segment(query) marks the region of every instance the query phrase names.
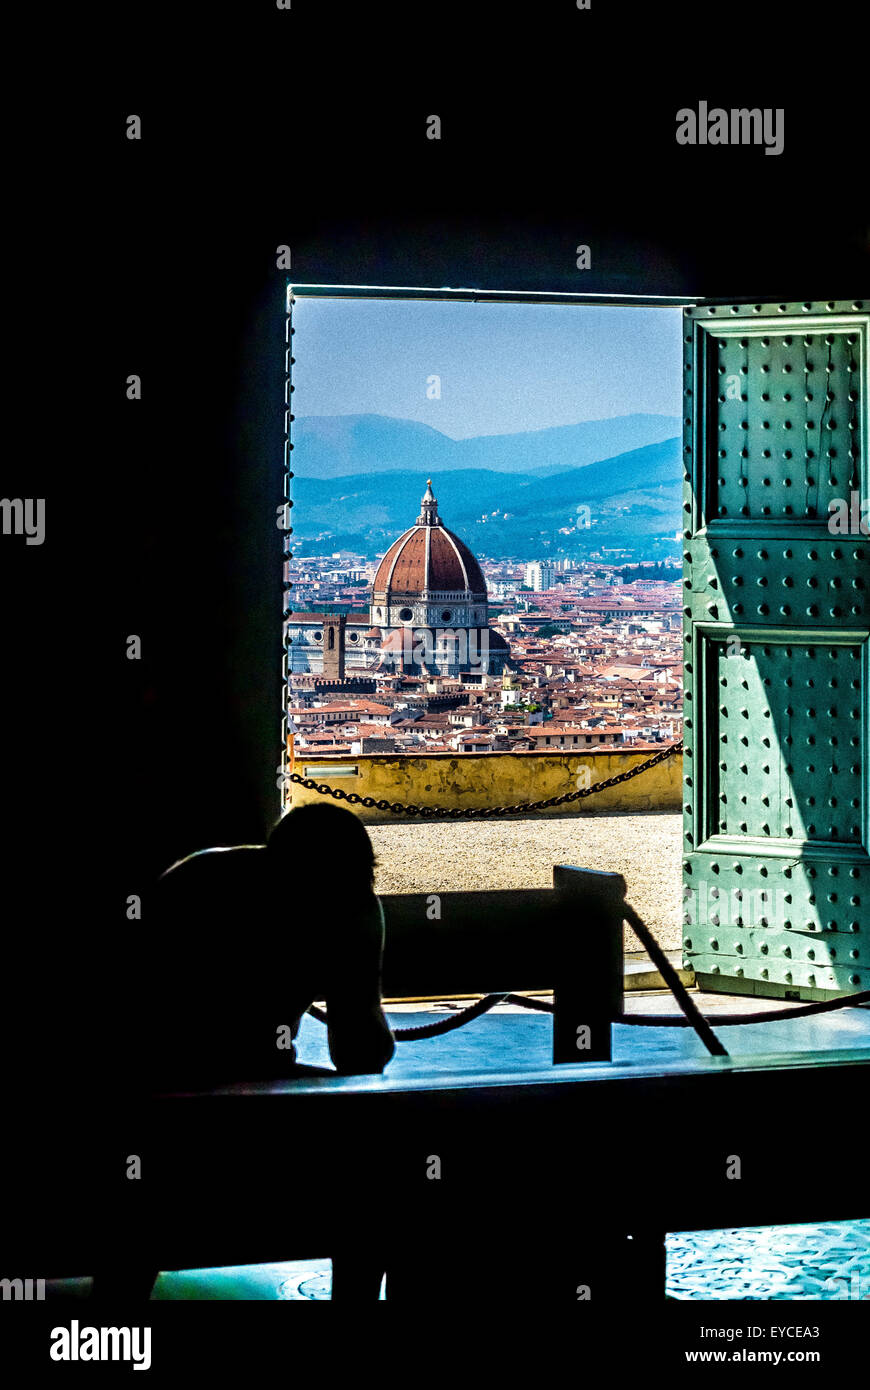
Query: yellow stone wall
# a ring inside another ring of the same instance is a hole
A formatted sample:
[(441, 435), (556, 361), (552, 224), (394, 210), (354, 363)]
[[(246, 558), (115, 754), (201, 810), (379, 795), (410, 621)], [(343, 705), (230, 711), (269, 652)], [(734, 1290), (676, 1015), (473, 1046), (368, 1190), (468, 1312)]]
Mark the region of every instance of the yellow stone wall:
[[(651, 752), (587, 752), (514, 753), (402, 755), (383, 754), (359, 756), (297, 755), (294, 772), (362, 796), (408, 803), (465, 807), (490, 807), (546, 798), (578, 789), (586, 768), (592, 784), (626, 771), (651, 756)], [(558, 815), (681, 810), (682, 800), (682, 754), (675, 754), (630, 781), (591, 796), (537, 814)], [(326, 799), (322, 795), (293, 784), (291, 801), (294, 807)], [(366, 822), (394, 821), (397, 814), (351, 806)], [(326, 767), (358, 768), (358, 775), (331, 776)]]

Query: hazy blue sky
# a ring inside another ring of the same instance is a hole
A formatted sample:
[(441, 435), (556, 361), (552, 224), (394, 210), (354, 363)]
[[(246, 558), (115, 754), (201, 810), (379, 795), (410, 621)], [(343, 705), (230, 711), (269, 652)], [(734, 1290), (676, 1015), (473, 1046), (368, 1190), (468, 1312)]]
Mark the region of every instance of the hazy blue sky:
[[(542, 428), (639, 412), (678, 415), (681, 411), (681, 310), (403, 301), (301, 300), (294, 306), (294, 411), (298, 416), (374, 413), (424, 422), (455, 438)], [(426, 399), (427, 377), (441, 377), (441, 399)]]

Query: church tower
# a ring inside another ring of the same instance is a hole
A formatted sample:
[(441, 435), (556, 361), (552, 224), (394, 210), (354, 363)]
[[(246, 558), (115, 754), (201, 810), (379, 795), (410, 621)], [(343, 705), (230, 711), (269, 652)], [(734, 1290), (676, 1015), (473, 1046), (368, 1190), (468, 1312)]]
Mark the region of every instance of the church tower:
[(345, 678), (345, 640), (346, 614), (339, 615), (325, 615), (323, 621), (323, 676), (341, 680)]

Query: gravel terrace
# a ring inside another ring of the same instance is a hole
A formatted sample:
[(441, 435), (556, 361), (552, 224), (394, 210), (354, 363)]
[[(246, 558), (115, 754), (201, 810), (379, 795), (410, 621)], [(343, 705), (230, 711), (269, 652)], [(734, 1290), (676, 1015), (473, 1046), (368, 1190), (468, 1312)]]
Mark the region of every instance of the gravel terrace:
[[(652, 929), (665, 949), (678, 949), (681, 944), (681, 815), (673, 813), (622, 814), (598, 816), (528, 816), (488, 822), (401, 822), (394, 824), (374, 824), (367, 826), (378, 860), (376, 887), (378, 892), (428, 892), (552, 886), (552, 866), (559, 863), (622, 873), (628, 885), (628, 900)], [(641, 943), (626, 929), (626, 951), (639, 951)]]

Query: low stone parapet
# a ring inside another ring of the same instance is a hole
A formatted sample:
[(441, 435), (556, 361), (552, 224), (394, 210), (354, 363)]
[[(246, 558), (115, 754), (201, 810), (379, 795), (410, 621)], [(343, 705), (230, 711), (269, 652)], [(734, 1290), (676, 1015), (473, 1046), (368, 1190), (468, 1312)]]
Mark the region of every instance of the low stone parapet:
[[(546, 799), (591, 786), (628, 771), (652, 756), (649, 747), (639, 750), (592, 750), (581, 752), (448, 753), (339, 755), (297, 755), (293, 771), (303, 776), (374, 800), (465, 808), (505, 806)], [(552, 816), (610, 814), (616, 812), (679, 811), (682, 804), (682, 754), (676, 753), (632, 779), (574, 801), (532, 813)], [(397, 813), (353, 805), (353, 809), (366, 823), (397, 820)], [(322, 794), (293, 784), (293, 807), (323, 800)]]

